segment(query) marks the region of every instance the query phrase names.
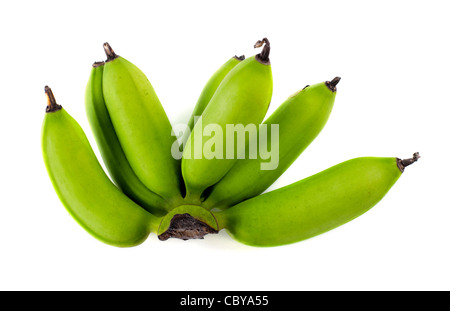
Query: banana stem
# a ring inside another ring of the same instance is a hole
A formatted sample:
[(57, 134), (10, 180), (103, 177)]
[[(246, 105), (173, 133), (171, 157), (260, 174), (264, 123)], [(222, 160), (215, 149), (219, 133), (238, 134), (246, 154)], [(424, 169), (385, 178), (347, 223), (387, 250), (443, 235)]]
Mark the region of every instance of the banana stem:
[(218, 224), (218, 232), (226, 228), (228, 224), (227, 223), (227, 219), (225, 215), (224, 216), (224, 211), (218, 211), (214, 213), (214, 217), (215, 217)]
[(111, 46), (110, 46), (108, 42), (105, 42), (103, 45), (104, 50), (107, 57), (106, 63), (113, 60), (117, 58), (118, 56), (114, 51)]
[(200, 205), (202, 204), (201, 195), (202, 194), (194, 193), (188, 191), (184, 199), (185, 204)]
[(151, 216), (148, 223), (148, 228), (149, 232), (157, 234), (156, 233), (158, 232), (159, 226), (161, 222), (164, 217), (162, 216), (155, 216), (151, 215)]
[(327, 86), (332, 92), (336, 92), (337, 88), (336, 87), (339, 82), (341, 79), (340, 77), (336, 77), (330, 81), (326, 81), (325, 83)]
[(261, 52), (262, 53), (257, 54), (255, 57), (259, 62), (266, 65), (270, 65), (270, 61), (269, 57), (270, 51), (270, 43), (268, 39), (266, 38), (261, 39), (263, 40), (259, 40), (255, 43), (254, 48), (258, 48), (264, 46)]
[(412, 158), (406, 159), (397, 159), (397, 165), (402, 173), (404, 172), (405, 167), (406, 167), (412, 164), (417, 161), (420, 157), (419, 153), (417, 152), (415, 153), (414, 153)]
[(60, 105), (58, 105), (50, 87), (46, 86), (45, 87), (45, 93), (47, 97), (47, 103), (46, 112), (48, 113), (57, 111), (61, 109), (63, 107)]

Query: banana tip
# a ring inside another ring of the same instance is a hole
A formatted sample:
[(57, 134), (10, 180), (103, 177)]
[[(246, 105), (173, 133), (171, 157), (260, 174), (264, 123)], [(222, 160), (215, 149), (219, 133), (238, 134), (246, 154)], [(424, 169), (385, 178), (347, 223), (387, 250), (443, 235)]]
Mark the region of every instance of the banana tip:
[(336, 87), (339, 82), (340, 82), (341, 78), (342, 77), (336, 77), (334, 78), (330, 81), (326, 81), (325, 83), (329, 89), (333, 92), (335, 92), (337, 91), (337, 87)]
[(401, 172), (403, 173), (406, 167), (416, 162), (417, 162), (420, 157), (419, 152), (415, 152), (413, 155), (413, 157), (408, 159), (398, 159), (397, 157), (397, 165)]
[(254, 44), (254, 48), (258, 48), (263, 46), (261, 53), (257, 54), (255, 57), (259, 62), (265, 65), (270, 65), (270, 61), (269, 57), (270, 51), (270, 44), (269, 40), (266, 37), (261, 40), (259, 40)]
[(45, 93), (47, 98), (47, 104), (46, 111), (47, 113), (52, 112), (54, 112), (59, 110), (63, 107), (60, 105), (58, 105), (51, 89), (47, 84), (44, 88)]
[(102, 66), (106, 63), (103, 61), (97, 61), (93, 63), (92, 66), (92, 67), (97, 68)]
[(104, 50), (107, 57), (107, 58), (106, 62), (111, 61), (118, 57), (118, 56), (114, 51), (108, 42), (105, 42), (103, 45)]

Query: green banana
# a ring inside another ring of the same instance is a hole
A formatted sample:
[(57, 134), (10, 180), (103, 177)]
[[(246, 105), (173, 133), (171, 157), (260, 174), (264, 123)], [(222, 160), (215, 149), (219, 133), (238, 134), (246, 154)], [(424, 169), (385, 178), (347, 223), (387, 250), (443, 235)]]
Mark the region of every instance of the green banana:
[(415, 153), (411, 159), (401, 160), (397, 158), (365, 157), (352, 159), (334, 166), (326, 170), (290, 185), (247, 200), (228, 209), (214, 213), (221, 229), (225, 228), (233, 238), (242, 243), (254, 246), (277, 246), (301, 241), (328, 231), (350, 221), (364, 213), (380, 201), (394, 184), (403, 172), (405, 167), (418, 160), (419, 154)]
[(68, 211), (79, 224), (88, 232), (99, 240), (110, 245), (121, 247), (129, 247), (141, 244), (151, 232), (157, 232), (161, 218), (152, 215), (136, 204), (118, 189), (110, 180), (102, 168), (95, 155), (87, 138), (79, 124), (57, 103), (50, 88), (45, 86), (48, 103), (42, 129), (42, 147), (44, 160), (52, 183), (60, 199)]
[(182, 182), (180, 168), (180, 161), (175, 159), (171, 154), (172, 146), (177, 143), (176, 137), (172, 136), (172, 126), (151, 84), (143, 72), (133, 64), (122, 57), (116, 55), (109, 44), (105, 42), (104, 47), (107, 57), (103, 73), (103, 93), (107, 109), (121, 146), (131, 167), (137, 176), (146, 187), (153, 192), (170, 201), (181, 200)]
[(196, 117), (200, 117), (220, 84), (227, 74), (238, 64), (245, 59), (244, 55), (240, 56), (234, 56), (222, 65), (210, 78), (207, 82), (199, 96), (198, 100), (192, 114), (188, 122), (188, 130), (183, 138), (181, 146), (185, 145), (190, 133), (193, 129), (196, 122)]
[(129, 197), (152, 214), (157, 215), (162, 215), (168, 212), (168, 207), (164, 208), (167, 203), (163, 198), (149, 190), (139, 179), (131, 168), (119, 142), (110, 118), (104, 101), (102, 84), (103, 74), (104, 62), (97, 62), (93, 64), (86, 88), (85, 95), (85, 106), (88, 119), (102, 157), (106, 167), (109, 172), (111, 177), (118, 187)]
[[(220, 84), (203, 113), (201, 121), (196, 123), (183, 152), (182, 163), (182, 174), (185, 182), (187, 197), (196, 200), (201, 200), (201, 196), (205, 189), (217, 183), (226, 173), (236, 161), (236, 156), (230, 157), (224, 154), (225, 148), (221, 151), (217, 157), (205, 158), (204, 153), (206, 144), (203, 140), (205, 129), (211, 125), (218, 126), (222, 133), (226, 133), (226, 126), (239, 124), (244, 126), (261, 123), (266, 113), (271, 100), (273, 83), (269, 58), (270, 46), (268, 41), (265, 37), (262, 41), (258, 41), (255, 47), (265, 46), (261, 53), (246, 59), (242, 61), (232, 69)], [(224, 135), (217, 142), (223, 146), (229, 146), (227, 142), (235, 138)], [(233, 149), (239, 154), (240, 150)]]
[[(260, 153), (255, 160), (248, 157), (239, 160), (217, 184), (213, 186), (203, 206), (207, 208), (224, 208), (229, 207), (242, 201), (260, 194), (276, 181), (309, 145), (317, 136), (324, 127), (328, 119), (335, 101), (336, 87), (341, 78), (337, 77), (333, 80), (308, 86), (291, 96), (263, 123), (267, 128), (267, 139), (259, 141), (263, 150), (270, 150), (277, 153), (278, 165), (273, 169), (262, 169), (263, 164), (268, 162), (267, 159), (263, 159)], [(278, 134), (272, 138), (271, 129), (272, 125), (278, 125)]]

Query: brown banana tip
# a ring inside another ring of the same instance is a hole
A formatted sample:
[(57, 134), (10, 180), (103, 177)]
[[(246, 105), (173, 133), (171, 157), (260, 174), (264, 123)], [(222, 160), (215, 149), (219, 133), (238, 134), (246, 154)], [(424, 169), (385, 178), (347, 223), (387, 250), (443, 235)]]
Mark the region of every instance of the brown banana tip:
[(92, 67), (96, 68), (99, 67), (103, 66), (105, 63), (104, 61), (96, 61), (98, 62), (94, 62), (92, 65)]
[(118, 56), (114, 51), (108, 42), (105, 42), (103, 45), (104, 50), (107, 57), (107, 58), (106, 62), (111, 61), (117, 58)]
[(46, 86), (45, 86), (44, 90), (47, 98), (47, 103), (46, 112), (48, 113), (57, 111), (61, 109), (62, 107), (62, 106), (57, 104), (56, 100), (50, 87)]
[(329, 89), (333, 92), (336, 92), (337, 91), (337, 87), (336, 87), (339, 82), (340, 82), (341, 78), (340, 77), (336, 77), (330, 81), (326, 81), (325, 83)]
[(240, 61), (246, 60), (245, 59), (245, 55), (238, 56), (236, 55), (233, 57), (235, 58)]
[(416, 162), (420, 157), (419, 152), (415, 152), (413, 155), (413, 157), (408, 159), (401, 159), (397, 158), (397, 165), (401, 172), (403, 173), (406, 167)]
[(266, 65), (270, 65), (270, 61), (269, 57), (270, 51), (270, 43), (269, 41), (266, 37), (261, 40), (259, 40), (254, 44), (254, 48), (258, 48), (264, 46), (261, 52), (262, 53), (257, 54), (255, 57), (259, 62)]

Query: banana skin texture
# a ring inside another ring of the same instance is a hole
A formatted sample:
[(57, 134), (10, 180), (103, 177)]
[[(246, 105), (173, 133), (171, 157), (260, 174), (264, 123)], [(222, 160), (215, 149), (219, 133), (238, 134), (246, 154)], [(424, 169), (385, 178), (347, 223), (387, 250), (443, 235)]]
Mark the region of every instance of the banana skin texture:
[(225, 228), (233, 238), (242, 243), (253, 246), (277, 246), (301, 241), (323, 233), (346, 223), (363, 214), (381, 200), (402, 174), (404, 167), (416, 161), (419, 156), (417, 152), (412, 159), (402, 160), (395, 158), (365, 157), (352, 159), (334, 166), (317, 174), (287, 186), (245, 201), (230, 208), (214, 213), (221, 229)]
[(98, 62), (93, 65), (89, 79), (86, 87), (85, 96), (85, 105), (87, 117), (103, 160), (108, 171), (112, 179), (115, 183), (127, 196), (151, 213), (155, 215), (162, 215), (167, 212), (166, 201), (158, 195), (149, 190), (138, 178), (129, 164), (118, 139), (113, 126), (103, 98), (103, 89), (102, 85), (104, 62)]
[(279, 125), (279, 134), (277, 144), (279, 156), (279, 163), (275, 170), (261, 170), (261, 164), (268, 161), (261, 158), (260, 153), (256, 159), (245, 158), (239, 160), (217, 184), (213, 186), (209, 195), (203, 204), (207, 208), (226, 208), (262, 193), (278, 179), (310, 144), (318, 135), (324, 127), (332, 111), (336, 95), (336, 86), (341, 78), (337, 77), (333, 80), (308, 86), (291, 96), (281, 105), (272, 114), (263, 124), (267, 125), (267, 140), (262, 142), (265, 146), (264, 150), (272, 150), (271, 125)]
[(107, 244), (119, 247), (129, 247), (136, 246), (145, 241), (149, 234), (157, 231), (160, 218), (153, 216), (135, 203), (124, 194), (111, 182), (98, 161), (85, 134), (79, 125), (61, 106), (57, 105), (50, 88), (45, 88), (49, 103), (42, 127), (42, 146), (44, 161), (51, 180), (58, 195), (67, 210), (72, 216), (86, 231), (99, 240)]
[[(192, 114), (188, 122), (189, 134), (193, 130), (195, 123), (195, 117), (198, 117), (202, 115), (209, 102), (222, 81), (231, 70), (232, 69), (243, 60), (246, 58), (242, 55), (243, 56), (234, 56), (224, 63), (209, 79), (202, 90), (195, 106)], [(189, 135), (185, 135), (182, 141), (184, 145), (189, 137)]]
[(103, 93), (106, 106), (119, 141), (131, 167), (142, 183), (151, 191), (168, 200), (174, 200), (181, 199), (181, 185), (180, 162), (172, 157), (171, 150), (172, 146), (176, 141), (176, 137), (172, 135), (172, 126), (151, 84), (143, 72), (129, 61), (115, 54), (109, 45), (105, 43), (104, 48), (108, 58), (104, 66), (103, 77)]
[[(262, 53), (243, 60), (232, 69), (220, 84), (203, 113), (201, 122), (196, 123), (183, 152), (182, 163), (182, 173), (185, 183), (187, 196), (200, 197), (207, 188), (217, 183), (228, 171), (236, 161), (236, 156), (228, 159), (224, 153), (222, 159), (218, 158), (206, 159), (203, 154), (201, 159), (195, 157), (197, 134), (203, 135), (205, 128), (210, 124), (218, 125), (222, 128), (224, 152), (227, 145), (226, 130), (226, 124), (241, 124), (245, 126), (249, 124), (260, 124), (264, 118), (271, 100), (273, 84), (271, 67), (268, 57), (269, 46), (267, 42)], [(201, 150), (204, 150), (205, 138), (200, 142)]]

